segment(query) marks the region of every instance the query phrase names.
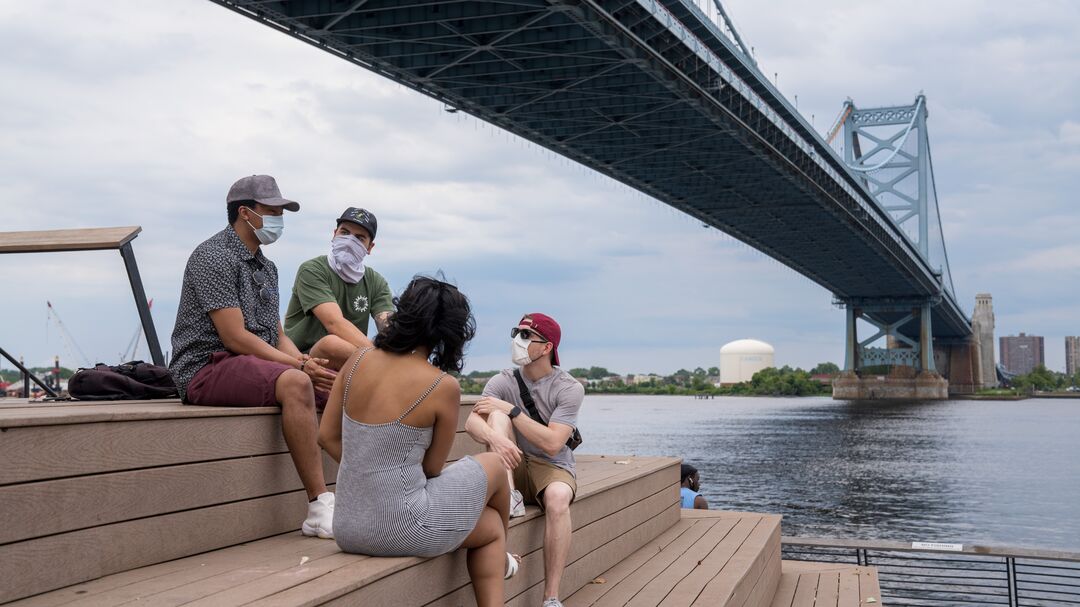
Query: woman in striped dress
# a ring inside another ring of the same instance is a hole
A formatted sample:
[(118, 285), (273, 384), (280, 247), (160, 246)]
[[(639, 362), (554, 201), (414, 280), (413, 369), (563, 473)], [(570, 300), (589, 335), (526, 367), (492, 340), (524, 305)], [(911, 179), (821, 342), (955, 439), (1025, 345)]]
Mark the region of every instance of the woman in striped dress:
[(415, 278), (395, 301), (396, 311), (374, 341), (374, 347), (357, 351), (342, 368), (329, 398), (320, 429), (320, 443), (339, 463), (333, 528), (336, 541), (344, 551), (377, 556), (436, 556), (463, 547), (468, 550), (467, 562), (478, 606), (503, 605), (503, 580), (517, 570), (518, 559), (504, 551), (509, 511), (509, 493), (504, 464), (498, 455), (491, 453), (467, 456), (449, 465), (445, 465), (457, 430), (460, 405), (460, 384), (446, 372), (462, 370), (464, 347), (476, 331), (467, 298), (450, 284), (429, 278)]

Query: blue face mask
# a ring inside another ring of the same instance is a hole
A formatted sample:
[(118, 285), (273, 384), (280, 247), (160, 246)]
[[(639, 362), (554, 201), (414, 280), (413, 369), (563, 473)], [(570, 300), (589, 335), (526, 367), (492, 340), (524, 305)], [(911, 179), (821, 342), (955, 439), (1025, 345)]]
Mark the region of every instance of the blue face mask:
[(261, 215), (251, 212), (263, 219), (263, 227), (256, 229), (248, 222), (249, 227), (252, 227), (257, 238), (262, 245), (269, 245), (279, 239), (283, 232), (284, 226), (283, 216)]

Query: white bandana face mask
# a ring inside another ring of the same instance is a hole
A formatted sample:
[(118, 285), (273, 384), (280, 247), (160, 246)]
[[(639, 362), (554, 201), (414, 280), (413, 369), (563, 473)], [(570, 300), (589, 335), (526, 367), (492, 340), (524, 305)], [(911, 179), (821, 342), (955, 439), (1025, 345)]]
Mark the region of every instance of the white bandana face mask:
[(328, 257), (329, 266), (346, 283), (353, 284), (357, 283), (363, 278), (365, 271), (364, 260), (368, 252), (362, 243), (355, 237), (351, 235), (340, 235), (333, 237), (331, 245), (331, 251)]
[(524, 337), (520, 336), (511, 339), (511, 354), (512, 362), (518, 366), (524, 366), (529, 364), (534, 361), (529, 354), (528, 349), (532, 342)]

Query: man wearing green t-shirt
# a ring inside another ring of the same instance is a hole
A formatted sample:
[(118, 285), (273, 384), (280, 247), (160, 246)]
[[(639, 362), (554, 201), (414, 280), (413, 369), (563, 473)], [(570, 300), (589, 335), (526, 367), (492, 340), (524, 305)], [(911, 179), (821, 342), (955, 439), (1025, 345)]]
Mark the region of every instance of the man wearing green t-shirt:
[(374, 318), (377, 330), (382, 331), (394, 309), (389, 285), (379, 273), (364, 264), (364, 258), (373, 250), (377, 226), (376, 217), (365, 209), (350, 207), (337, 219), (337, 226), (332, 235), (331, 253), (306, 261), (299, 267), (284, 321), (285, 332), (302, 352), (308, 352), (312, 357), (329, 359), (331, 368), (339, 370), (356, 349), (373, 345), (367, 334), (370, 319)]

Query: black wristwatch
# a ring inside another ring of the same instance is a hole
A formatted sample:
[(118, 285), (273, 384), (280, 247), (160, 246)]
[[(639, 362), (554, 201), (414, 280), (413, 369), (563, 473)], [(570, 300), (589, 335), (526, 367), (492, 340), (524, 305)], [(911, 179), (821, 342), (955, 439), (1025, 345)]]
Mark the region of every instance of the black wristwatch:
[(514, 406), (507, 415), (512, 420), (520, 414), (522, 413), (522, 409), (518, 406)]

